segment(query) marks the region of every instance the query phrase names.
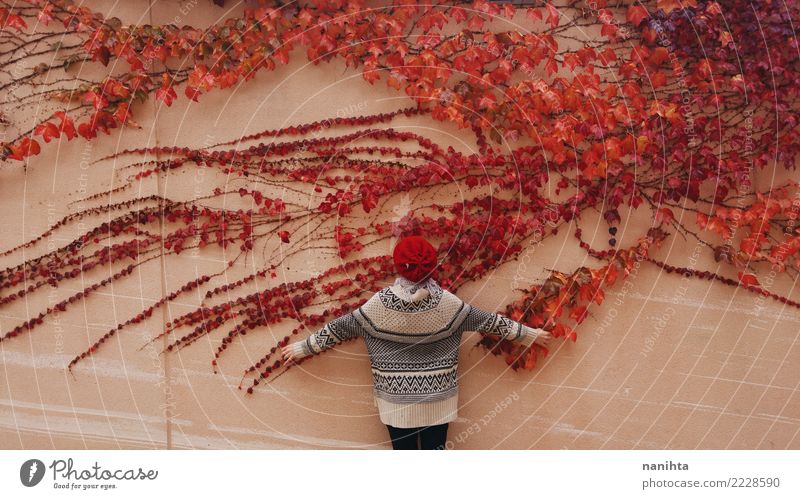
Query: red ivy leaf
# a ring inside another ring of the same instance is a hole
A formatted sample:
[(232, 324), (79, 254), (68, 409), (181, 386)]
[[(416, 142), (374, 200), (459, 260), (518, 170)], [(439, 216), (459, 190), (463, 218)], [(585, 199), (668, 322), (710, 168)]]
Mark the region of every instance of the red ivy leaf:
[(108, 106), (108, 100), (102, 95), (94, 91), (88, 91), (84, 96), (83, 101), (86, 103), (91, 103), (96, 110), (100, 110)]
[(38, 14), (38, 18), (40, 22), (41, 22), (46, 26), (53, 20), (52, 13), (54, 6), (51, 4), (47, 4)]
[(635, 26), (639, 26), (642, 22), (648, 15), (647, 9), (643, 6), (637, 5), (633, 5), (628, 8), (626, 17), (628, 21), (632, 23)]
[(17, 146), (9, 146), (12, 152), (10, 156), (13, 159), (22, 160), (26, 157), (39, 154), (40, 152), (40, 147), (38, 142), (27, 137), (22, 138)]
[(746, 286), (760, 286), (760, 285), (757, 279), (753, 274), (746, 273), (739, 271), (738, 275), (740, 283)]
[(60, 137), (60, 132), (57, 126), (50, 122), (37, 125), (33, 134), (42, 136), (43, 140), (48, 144), (51, 140)]
[(170, 86), (162, 86), (155, 92), (156, 100), (161, 100), (169, 107), (172, 103), (177, 97), (175, 90)]
[(671, 209), (663, 207), (656, 210), (655, 223), (657, 224), (665, 222), (669, 224), (674, 220), (674, 214)]
[(76, 136), (76, 132), (73, 120), (67, 116), (64, 111), (58, 111), (53, 115), (61, 120), (60, 131), (67, 136), (68, 140), (72, 140)]
[(458, 23), (462, 23), (466, 20), (468, 16), (467, 12), (463, 8), (459, 7), (452, 7), (449, 11), (450, 18)]
[(653, 88), (659, 88), (664, 86), (667, 82), (666, 74), (660, 71), (658, 71), (651, 76), (650, 81)]
[(583, 322), (587, 316), (588, 312), (586, 306), (577, 306), (572, 309), (570, 313), (570, 317), (578, 324)]
[(184, 92), (187, 97), (193, 101), (196, 102), (198, 101), (198, 97), (201, 93), (199, 89), (187, 86)]
[[(2, 27), (4, 28), (8, 27), (13, 28), (20, 32), (28, 27), (24, 20), (20, 16), (9, 13), (3, 22)], [(0, 16), (2, 16), (4, 9), (0, 9)]]
[(574, 342), (577, 340), (577, 336), (576, 332), (569, 327), (559, 323), (553, 328), (552, 333), (555, 338), (562, 337), (565, 339), (568, 339)]
[(603, 289), (599, 288), (598, 287), (596, 291), (594, 294), (594, 300), (597, 305), (601, 305), (604, 300), (604, 293)]
[(685, 8), (692, 7), (697, 7), (697, 3), (696, 0), (656, 0), (657, 8), (662, 10), (666, 13), (670, 13), (674, 10), (681, 10)]
[(78, 134), (86, 139), (96, 138), (97, 135), (96, 130), (90, 123), (82, 123), (78, 125)]
[(557, 8), (550, 3), (549, 2), (546, 6), (548, 13), (548, 18), (547, 20), (550, 24), (552, 28), (556, 28), (559, 24), (559, 13)]
[(526, 16), (533, 20), (542, 20), (543, 16), (539, 8), (527, 8), (526, 11)]

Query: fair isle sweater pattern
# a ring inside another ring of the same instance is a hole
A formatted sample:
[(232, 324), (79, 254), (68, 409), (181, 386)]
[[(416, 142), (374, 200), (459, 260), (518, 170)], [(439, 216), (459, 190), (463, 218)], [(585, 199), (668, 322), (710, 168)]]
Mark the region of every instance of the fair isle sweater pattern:
[(300, 357), (319, 353), (347, 339), (361, 337), (365, 340), (370, 359), (376, 397), (392, 404), (415, 404), (442, 401), (456, 396), (458, 389), (457, 366), (462, 333), (466, 331), (475, 331), (495, 335), (510, 341), (520, 341), (528, 347), (534, 342), (539, 330), (529, 327), (498, 314), (484, 311), (465, 302), (430, 279), (427, 285), (430, 295), (417, 302), (405, 300), (393, 292), (391, 287), (383, 288), (360, 307), (352, 312), (331, 321), (318, 331), (293, 345)]

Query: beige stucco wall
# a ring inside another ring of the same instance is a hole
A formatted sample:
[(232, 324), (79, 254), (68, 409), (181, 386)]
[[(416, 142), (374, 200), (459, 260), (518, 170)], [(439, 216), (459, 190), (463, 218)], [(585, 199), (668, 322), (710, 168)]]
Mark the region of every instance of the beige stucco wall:
[[(461, 416), (449, 430), (456, 448), (800, 448), (800, 318), (795, 311), (732, 288), (667, 275), (643, 263), (624, 287), (617, 285), (580, 329), (578, 343), (561, 344), (535, 372), (511, 372), (500, 359), (472, 347), (477, 337), (466, 336), (461, 359)], [(185, 296), (147, 322), (125, 332), (68, 376), (65, 367), (71, 358), (103, 333), (200, 273), (218, 270), (227, 255), (209, 251), (154, 261), (29, 335), (0, 344), (0, 448), (389, 448), (388, 436), (372, 405), (366, 350), (362, 342), (350, 343), (307, 364), (250, 397), (236, 389), (243, 368), (291, 328), (290, 324), (254, 335), (230, 348), (216, 376), (208, 363), (216, 343), (203, 341), (174, 355), (160, 356), (157, 348), (139, 348), (171, 318), (198, 305), (198, 296)], [(142, 129), (126, 129), (92, 142), (78, 141), (46, 147), (25, 172), (17, 164), (0, 168), (0, 232), (3, 250), (28, 240), (71, 211), (67, 202), (111, 187), (118, 169), (134, 160), (91, 162), (116, 150), (147, 145), (202, 145), (238, 137), (245, 133), (333, 116), (371, 114), (406, 106), (410, 102), (381, 83), (371, 86), (339, 64), (312, 66), (299, 54), (289, 66), (259, 76), (234, 90), (211, 93), (190, 107), (184, 97), (168, 109), (150, 102), (134, 110)], [(516, 298), (515, 283), (545, 276), (545, 268), (571, 269), (590, 262), (567, 230), (541, 244), (527, 247), (522, 261), (507, 264), (489, 278), (460, 289), (460, 296), (486, 309), (497, 309)], [(181, 24), (209, 25), (220, 11), (202, 2), (183, 2), (186, 13), (181, 13), (176, 2), (125, 2), (113, 11), (125, 22), (169, 22), (179, 15)], [(136, 186), (138, 196), (159, 193), (183, 200), (214, 187), (220, 178), (191, 173), (147, 179)], [(656, 256), (676, 265), (718, 268), (709, 254), (694, 255), (695, 245), (676, 236)], [(44, 292), (0, 311), (0, 327), (4, 332), (47, 305), (54, 295)], [(467, 148), (467, 136), (448, 124), (422, 119), (400, 121), (443, 143)], [(317, 250), (289, 263), (281, 279), (295, 279), (337, 260)], [(76, 238), (81, 227), (74, 226), (52, 236), (45, 244), (24, 253), (26, 257)], [(580, 221), (586, 236), (600, 246), (607, 236), (601, 223), (594, 234), (591, 216)], [(643, 232), (644, 223), (621, 228), (621, 247)], [(253, 270), (258, 260), (249, 259), (228, 272), (230, 281)], [(786, 277), (774, 280), (773, 291), (797, 293)], [(3, 260), (3, 266), (20, 261), (20, 255)], [(79, 289), (62, 289), (59, 298)], [(505, 409), (491, 412), (502, 401)]]

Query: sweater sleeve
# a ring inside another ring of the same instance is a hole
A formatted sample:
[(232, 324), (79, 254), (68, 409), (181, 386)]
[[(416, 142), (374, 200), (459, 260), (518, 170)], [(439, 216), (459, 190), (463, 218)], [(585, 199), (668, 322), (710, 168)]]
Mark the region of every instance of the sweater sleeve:
[(300, 358), (315, 354), (319, 354), (324, 350), (328, 349), (345, 340), (361, 335), (362, 328), (351, 312), (335, 319), (329, 322), (323, 327), (303, 340), (292, 343), (290, 346), (295, 357)]
[(471, 308), (464, 322), (463, 330), (475, 331), (487, 334), (494, 335), (506, 340), (519, 342), (528, 347), (532, 345), (542, 330), (538, 328), (532, 328), (499, 314), (485, 311), (471, 305)]

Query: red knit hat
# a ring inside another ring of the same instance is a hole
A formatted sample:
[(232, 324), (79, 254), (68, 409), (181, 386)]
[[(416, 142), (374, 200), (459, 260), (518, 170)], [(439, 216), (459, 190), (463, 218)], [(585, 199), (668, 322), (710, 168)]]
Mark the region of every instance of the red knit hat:
[(393, 254), (394, 263), (398, 273), (411, 281), (418, 282), (431, 275), (435, 269), (437, 264), (437, 257), (435, 248), (427, 240), (420, 236), (410, 236), (400, 239), (395, 248)]

